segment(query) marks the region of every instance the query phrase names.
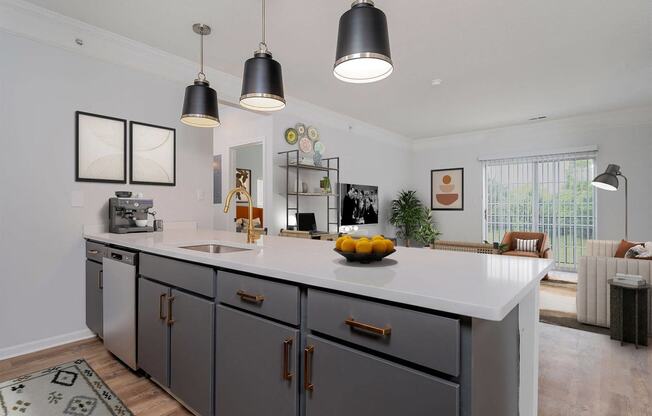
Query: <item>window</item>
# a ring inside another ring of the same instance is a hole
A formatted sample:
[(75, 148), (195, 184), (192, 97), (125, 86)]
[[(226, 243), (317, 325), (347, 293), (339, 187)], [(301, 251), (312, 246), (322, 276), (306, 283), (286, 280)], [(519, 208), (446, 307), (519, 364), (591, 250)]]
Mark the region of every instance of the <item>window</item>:
[(501, 241), (505, 231), (541, 231), (547, 233), (557, 269), (568, 270), (575, 270), (577, 261), (583, 253), (586, 240), (595, 239), (595, 192), (590, 182), (594, 178), (595, 152), (582, 152), (522, 158), (515, 158), (484, 161), (484, 238), (490, 242)]

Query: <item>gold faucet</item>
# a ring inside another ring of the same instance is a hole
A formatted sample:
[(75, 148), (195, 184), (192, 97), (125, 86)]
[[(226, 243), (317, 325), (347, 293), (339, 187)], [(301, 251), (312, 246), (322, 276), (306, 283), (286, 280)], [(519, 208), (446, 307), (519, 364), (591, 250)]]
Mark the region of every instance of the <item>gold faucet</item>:
[(253, 205), (252, 198), (248, 191), (242, 187), (236, 187), (228, 192), (224, 208), (224, 213), (228, 213), (233, 196), (237, 193), (242, 194), (246, 197), (248, 204), (248, 214), (247, 237), (247, 243), (253, 243), (260, 237), (260, 233), (258, 233), (254, 230), (253, 219)]

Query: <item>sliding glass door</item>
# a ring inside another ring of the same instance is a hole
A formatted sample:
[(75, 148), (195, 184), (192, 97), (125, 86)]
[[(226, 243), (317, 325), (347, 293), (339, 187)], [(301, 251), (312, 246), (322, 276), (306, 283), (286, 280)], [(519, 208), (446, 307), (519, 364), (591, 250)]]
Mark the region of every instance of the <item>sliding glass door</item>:
[(501, 241), (506, 231), (541, 231), (547, 233), (557, 268), (565, 270), (575, 270), (577, 261), (583, 253), (586, 240), (595, 238), (595, 192), (590, 183), (594, 176), (594, 168), (595, 156), (594, 152), (587, 152), (513, 159), (492, 160), (484, 162), (484, 186), (485, 190), (484, 231), (485, 239), (491, 242)]

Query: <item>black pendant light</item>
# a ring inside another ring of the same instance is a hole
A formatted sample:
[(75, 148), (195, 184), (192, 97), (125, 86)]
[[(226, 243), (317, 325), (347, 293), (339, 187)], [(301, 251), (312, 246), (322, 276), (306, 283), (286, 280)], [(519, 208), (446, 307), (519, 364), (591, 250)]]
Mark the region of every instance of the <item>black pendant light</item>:
[(286, 105), (284, 94), (281, 65), (277, 61), (272, 58), (272, 54), (268, 49), (266, 44), (265, 7), (265, 0), (262, 0), (262, 40), (257, 51), (254, 52), (254, 56), (245, 62), (240, 103), (245, 108), (258, 111), (275, 111), (283, 109)]
[(204, 73), (203, 58), (203, 42), (204, 36), (211, 34), (211, 28), (207, 25), (197, 23), (193, 25), (193, 31), (200, 35), (200, 43), (201, 47), (200, 56), (200, 71), (193, 85), (186, 87), (181, 119), (182, 123), (195, 127), (213, 128), (220, 125), (218, 111), (217, 94), (215, 90), (209, 86), (209, 83)]
[(386, 15), (381, 10), (376, 8), (372, 0), (357, 0), (352, 4), (351, 8), (340, 17), (337, 45), (336, 58), (333, 72), (336, 78), (346, 82), (355, 83), (367, 83), (379, 81), (389, 76), (393, 70), (393, 64), (391, 58), (389, 39)]

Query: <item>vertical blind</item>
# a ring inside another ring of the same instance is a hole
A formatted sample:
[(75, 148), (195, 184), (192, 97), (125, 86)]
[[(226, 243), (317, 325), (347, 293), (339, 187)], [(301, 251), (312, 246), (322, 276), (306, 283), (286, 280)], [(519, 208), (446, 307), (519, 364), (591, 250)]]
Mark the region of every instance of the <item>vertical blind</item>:
[(556, 264), (556, 269), (567, 270), (575, 270), (578, 259), (584, 252), (586, 240), (595, 238), (596, 213), (595, 208), (595, 190), (590, 184), (595, 175), (596, 151), (586, 151), (560, 154), (489, 160), (484, 160), (484, 237), (490, 242), (501, 241), (506, 231), (538, 231), (547, 233)]

